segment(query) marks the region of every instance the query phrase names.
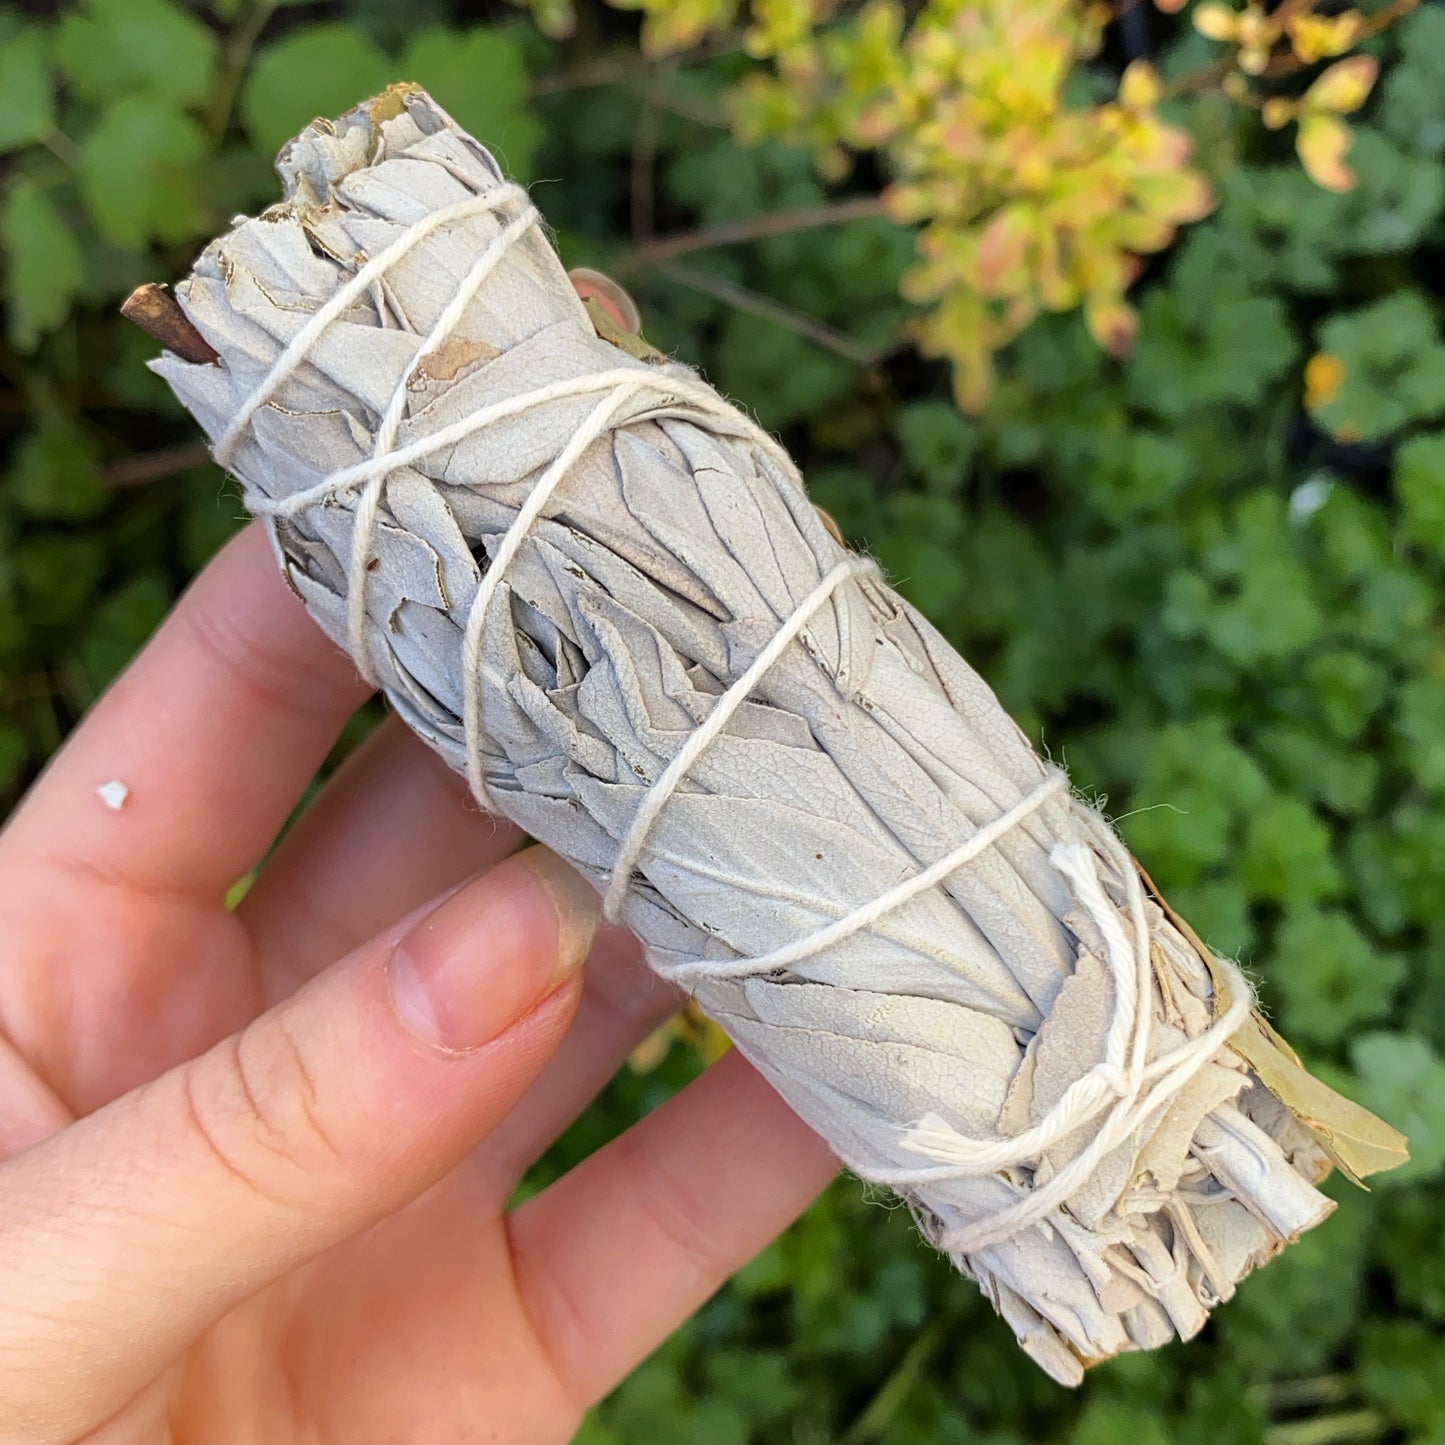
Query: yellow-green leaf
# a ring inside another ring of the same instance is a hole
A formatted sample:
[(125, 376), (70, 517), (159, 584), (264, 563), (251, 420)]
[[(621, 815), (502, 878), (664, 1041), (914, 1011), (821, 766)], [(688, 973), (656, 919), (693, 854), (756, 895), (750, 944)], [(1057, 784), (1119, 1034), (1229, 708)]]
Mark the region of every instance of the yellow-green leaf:
[(1370, 55), (1356, 55), (1336, 63), (1323, 72), (1305, 93), (1303, 104), (1306, 111), (1321, 111), (1336, 114), (1348, 114), (1358, 109), (1369, 95), (1378, 73), (1378, 62)]
[(1344, 192), (1353, 188), (1356, 174), (1344, 161), (1351, 144), (1351, 134), (1344, 122), (1331, 114), (1306, 114), (1300, 122), (1296, 143), (1297, 152), (1309, 176), (1320, 186), (1331, 191)]

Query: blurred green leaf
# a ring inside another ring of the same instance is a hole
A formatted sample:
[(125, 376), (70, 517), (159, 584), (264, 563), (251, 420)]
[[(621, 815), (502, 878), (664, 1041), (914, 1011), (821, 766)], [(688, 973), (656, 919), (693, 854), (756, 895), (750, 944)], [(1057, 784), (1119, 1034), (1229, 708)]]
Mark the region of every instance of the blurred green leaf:
[(1217, 1315), (1217, 1329), (1226, 1349), (1242, 1371), (1249, 1375), (1289, 1379), (1322, 1370), (1355, 1328), (1363, 1292), (1373, 1216), (1368, 1195), (1353, 1193), (1344, 1195), (1334, 1215), (1304, 1235), (1277, 1259), (1242, 1282), (1235, 1300)]
[(1357, 1098), (1367, 1107), (1408, 1135), (1411, 1159), (1405, 1166), (1379, 1177), (1380, 1187), (1399, 1188), (1417, 1180), (1436, 1177), (1445, 1167), (1445, 1061), (1428, 1041), (1414, 1034), (1380, 1031), (1361, 1035), (1351, 1046), (1350, 1056), (1358, 1081)]
[(13, 723), (0, 721), (0, 789), (6, 789), (12, 786), (17, 779), (30, 754), (30, 743), (24, 731)]
[(1152, 1410), (1097, 1394), (1086, 1405), (1077, 1424), (1068, 1438), (1070, 1445), (1118, 1445), (1126, 1440), (1131, 1445), (1173, 1445), (1163, 1423)]
[(1289, 909), (1279, 930), (1267, 976), (1284, 1000), (1283, 1026), (1288, 1038), (1330, 1044), (1348, 1037), (1360, 1024), (1385, 1018), (1405, 974), (1405, 961), (1372, 945), (1342, 912), (1301, 906)]
[(132, 658), (163, 618), (171, 603), (170, 589), (159, 575), (143, 574), (128, 581), (108, 595), (96, 610), (81, 641), (80, 657), (91, 686), (97, 693), (112, 681)]
[(290, 32), (261, 51), (250, 68), (241, 95), (241, 115), (254, 143), (271, 153), (317, 116), (336, 117), (385, 87), (391, 81), (409, 78), (394, 69), (387, 57), (357, 27), (337, 22), (323, 22)]
[(1122, 820), (1123, 831), (1132, 848), (1172, 883), (1193, 883), (1205, 866), (1222, 861), (1229, 853), (1239, 822), (1265, 806), (1270, 787), (1255, 761), (1229, 737), (1227, 722), (1220, 718), (1201, 718), (1190, 724), (1171, 723), (1158, 731), (1134, 791), (1135, 810)]
[(1204, 552), (1199, 567), (1174, 572), (1167, 580), (1163, 623), (1170, 632), (1182, 638), (1202, 637), (1235, 665), (1243, 667), (1296, 654), (1317, 636), (1324, 622), (1310, 576), (1298, 557), (1284, 508), (1276, 496), (1258, 491), (1241, 503), (1228, 530), (1221, 530)]
[(1445, 149), (1445, 13), (1432, 6), (1423, 6), (1400, 26), (1401, 62), (1392, 69), (1384, 81), (1379, 114), (1382, 127), (1403, 144), (1424, 155), (1438, 158)]
[(1445, 414), (1445, 351), (1429, 304), (1418, 291), (1399, 291), (1365, 308), (1332, 316), (1320, 327), (1317, 350), (1336, 359), (1343, 365), (1343, 379), (1335, 395), (1317, 408), (1315, 415), (1332, 433), (1346, 441), (1369, 441), (1386, 437), (1404, 425)]
[(1445, 677), (1427, 674), (1410, 678), (1397, 691), (1395, 726), (1403, 744), (1404, 755), (1420, 787), (1445, 791)]
[(854, 375), (854, 368), (846, 361), (776, 323), (748, 313), (734, 312), (728, 317), (718, 353), (718, 384), (727, 394), (743, 399), (764, 426), (774, 429), (821, 408), (844, 393)]
[(24, 614), (29, 627), (47, 629), (75, 622), (85, 610), (103, 575), (106, 551), (99, 536), (71, 536), (43, 533), (31, 536), (14, 552), (13, 563)]
[(5, 255), (7, 331), (12, 342), (21, 352), (33, 351), (44, 334), (63, 323), (84, 278), (82, 255), (73, 232), (43, 187), (29, 177), (15, 178), (0, 197), (0, 247)]
[(95, 102), (111, 104), (131, 92), (143, 92), (184, 106), (203, 101), (211, 91), (217, 63), (217, 41), (209, 29), (184, 7), (169, 0), (85, 0), (63, 18), (56, 40), (56, 54), (63, 72), (78, 95)]
[(900, 409), (894, 424), (905, 458), (910, 466), (934, 488), (950, 493), (958, 491), (963, 485), (978, 442), (977, 426), (947, 401), (920, 401)]
[(99, 515), (110, 498), (99, 477), (99, 449), (75, 423), (57, 415), (45, 421), (21, 440), (13, 455), (4, 480), (5, 496), (23, 513), (34, 518), (82, 520)]
[(54, 97), (50, 66), (50, 40), (46, 33), (37, 28), (28, 27), (0, 40), (0, 152), (12, 150), (41, 139), (53, 129), (55, 122)]
[(1409, 1320), (1378, 1320), (1368, 1323), (1363, 1333), (1360, 1376), (1367, 1398), (1384, 1409), (1389, 1417), (1415, 1431), (1445, 1430), (1445, 1340), (1440, 1333)]
[(1151, 290), (1142, 302), (1139, 334), (1127, 368), (1131, 393), (1139, 405), (1164, 417), (1177, 417), (1194, 408), (1224, 402), (1246, 403), (1290, 365), (1298, 353), (1298, 341), (1282, 303), (1273, 296), (1258, 294), (1233, 261), (1216, 233), (1201, 229), (1190, 234), (1174, 263), (1168, 286)]
[(525, 48), (517, 31), (479, 26), (457, 31), (438, 26), (421, 30), (409, 40), (397, 68), (398, 77), (423, 85), (457, 120), (501, 159), (509, 174), (523, 180), (531, 179), (535, 154), (543, 131), (530, 105), (531, 82)]
[(1337, 894), (1342, 879), (1332, 857), (1329, 831), (1309, 807), (1295, 797), (1273, 796), (1261, 804), (1249, 817), (1243, 851), (1238, 862), (1241, 875), (1254, 894), (1288, 905), (1300, 905)]
[(79, 167), (82, 194), (98, 232), (118, 245), (136, 250), (152, 240), (177, 241), (193, 236), (202, 222), (201, 176), (208, 147), (205, 134), (194, 120), (162, 99), (136, 95), (119, 101), (106, 110), (82, 144)]
[(1360, 653), (1343, 650), (1331, 650), (1316, 655), (1309, 660), (1307, 674), (1308, 682), (1327, 723), (1336, 736), (1349, 740), (1357, 736), (1385, 698), (1386, 681), (1384, 671), (1376, 662)]
[(1399, 450), (1396, 461), (1395, 487), (1403, 512), (1403, 520), (1407, 535), (1413, 540), (1445, 554), (1445, 432), (1412, 436)]

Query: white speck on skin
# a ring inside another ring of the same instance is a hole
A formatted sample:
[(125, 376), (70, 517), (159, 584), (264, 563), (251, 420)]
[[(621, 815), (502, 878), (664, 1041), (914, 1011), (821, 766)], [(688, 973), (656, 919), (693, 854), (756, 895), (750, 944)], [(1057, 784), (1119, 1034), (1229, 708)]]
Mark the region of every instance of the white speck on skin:
[(96, 791), (103, 804), (112, 812), (118, 812), (125, 806), (130, 794), (130, 786), (118, 779), (113, 779), (99, 786)]

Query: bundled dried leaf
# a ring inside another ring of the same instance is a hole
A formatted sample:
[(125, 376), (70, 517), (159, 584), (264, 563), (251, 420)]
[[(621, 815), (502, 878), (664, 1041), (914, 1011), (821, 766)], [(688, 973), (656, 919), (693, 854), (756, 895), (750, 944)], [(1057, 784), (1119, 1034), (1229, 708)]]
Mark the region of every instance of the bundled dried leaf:
[(1091, 1360), (1193, 1334), (1237, 1280), (1331, 1210), (1314, 1186), (1334, 1161), (1358, 1176), (1402, 1158), (1400, 1136), (1315, 1082), (1255, 1015), (1244, 982), (1170, 913), (1109, 828), (1034, 752), (985, 685), (871, 565), (840, 546), (777, 446), (683, 366), (659, 357), (579, 302), (526, 196), (422, 91), (399, 86), (339, 120), (312, 125), (280, 155), (286, 201), (211, 244), (175, 294), (218, 363), (167, 354), (154, 364), (201, 423), (271, 529), (280, 566), (319, 622), (381, 685), (395, 710), (496, 808), (576, 864), (637, 932), (655, 969), (680, 981), (857, 1174), (896, 1187), (930, 1239), (981, 1285), (1044, 1369), (1071, 1384)]

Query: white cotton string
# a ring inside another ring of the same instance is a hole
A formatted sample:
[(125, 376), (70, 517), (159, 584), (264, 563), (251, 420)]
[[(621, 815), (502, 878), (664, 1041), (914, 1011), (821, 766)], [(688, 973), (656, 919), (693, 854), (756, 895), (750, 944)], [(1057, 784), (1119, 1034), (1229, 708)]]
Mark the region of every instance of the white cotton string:
[[(1103, 934), (1116, 989), (1116, 1007), (1104, 1061), (1069, 1087), (1040, 1123), (1020, 1134), (997, 1140), (969, 1140), (936, 1116), (928, 1116), (905, 1135), (905, 1145), (941, 1162), (936, 1167), (869, 1174), (871, 1180), (899, 1187), (986, 1175), (1036, 1160), (1043, 1152), (1075, 1130), (1092, 1122), (1115, 1094), (1117, 1101), (1089, 1144), (1051, 1178), (993, 1216), (949, 1230), (938, 1244), (951, 1253), (962, 1255), (1003, 1242), (1042, 1219), (1073, 1197), (1106, 1157), (1158, 1109), (1167, 1105), (1222, 1047), (1243, 1022), (1253, 1000), (1247, 981), (1235, 966), (1220, 959), (1230, 984), (1231, 1003), (1208, 1029), (1151, 1063), (1145, 1063), (1151, 1030), (1149, 945), (1141, 882), (1127, 857), (1122, 870), (1137, 931), (1133, 945), (1124, 935), (1116, 909), (1101, 885), (1092, 853), (1079, 843), (1060, 843), (1050, 859), (1071, 884), (1078, 899)], [(1128, 1066), (1121, 1080), (1107, 1058), (1121, 1035), (1132, 1035)]]
[(735, 979), (775, 972), (827, 948), (877, 923), (888, 913), (931, 888), (987, 850), (1052, 797), (1068, 788), (1068, 778), (1056, 770), (1010, 809), (979, 830), (965, 842), (916, 875), (890, 889), (826, 927), (762, 956), (733, 960), (701, 960), (670, 966), (666, 976), (684, 984), (712, 979)]
[[(371, 457), (283, 499), (252, 498), (252, 511), (273, 516), (297, 515), (358, 488), (347, 594), (352, 653), (368, 677), (366, 585), (386, 480), (392, 473), (506, 419), (571, 398), (601, 393), (601, 399), (536, 483), (483, 572), (462, 634), (463, 722), (469, 784), (482, 805), (490, 807), (482, 755), (483, 645), (487, 620), (502, 580), (554, 493), (589, 446), (627, 419), (622, 410), (633, 397), (654, 393), (653, 410), (684, 403), (722, 421), (727, 432), (740, 433), (801, 487), (793, 461), (775, 440), (701, 383), (639, 364), (559, 381), (483, 408), (402, 447), (396, 446), (414, 366), (448, 338), (483, 282), (514, 243), (539, 219), (521, 186), (507, 185), (428, 214), (365, 263), (301, 328), (242, 406), (214, 448), (217, 461), (226, 466), (256, 413), (304, 362), (320, 334), (424, 239), (446, 223), (497, 209), (517, 198), (527, 207), (487, 245), (405, 369), (382, 415)], [(1149, 944), (1142, 886), (1126, 857), (1123, 872), (1134, 939), (1131, 944), (1086, 847), (1060, 843), (1050, 855), (1101, 932), (1115, 985), (1115, 1007), (1102, 1060), (1068, 1088), (1042, 1121), (1016, 1136), (989, 1140), (967, 1139), (935, 1115), (922, 1120), (905, 1135), (906, 1146), (937, 1161), (917, 1170), (859, 1173), (895, 1187), (983, 1175), (1039, 1159), (1045, 1151), (1108, 1108), (1109, 1113), (1088, 1146), (1040, 1186), (989, 1218), (952, 1230), (940, 1243), (959, 1255), (1008, 1239), (1069, 1200), (1109, 1153), (1194, 1076), (1241, 1023), (1253, 997), (1239, 970), (1225, 964), (1234, 994), (1231, 1004), (1210, 1028), (1168, 1055), (1147, 1064), (1152, 1013)], [(603, 907), (609, 919), (618, 917), (653, 828), (694, 765), (838, 587), (875, 565), (852, 556), (833, 567), (791, 613), (750, 666), (729, 686), (646, 794), (620, 846)], [(1042, 782), (997, 818), (927, 868), (811, 934), (754, 959), (700, 960), (670, 967), (667, 976), (684, 983), (774, 974), (859, 933), (971, 862), (1068, 786), (1066, 775), (1051, 769)]]
[(490, 425), (570, 398), (610, 391), (622, 385), (656, 394), (660, 400), (653, 405), (666, 407), (682, 401), (725, 421), (731, 430), (741, 429), (752, 443), (786, 469), (786, 474), (797, 481), (797, 473), (785, 451), (770, 437), (738, 413), (705, 384), (637, 364), (571, 378), (501, 400), (392, 451), (382, 458), (373, 457), (336, 472), (314, 485), (278, 499), (255, 496), (247, 503), (257, 515), (291, 516), (301, 514), (383, 474), (422, 459), (459, 442)]
[(280, 354), (269, 371), (242, 406), (212, 450), (216, 462), (228, 468), (237, 444), (256, 413), (305, 360), (319, 336), (397, 262), (405, 257), (422, 239), (450, 222), (494, 210), (517, 198), (527, 200), (527, 193), (520, 186), (506, 185), (429, 213), (398, 236), (396, 240), (366, 262), (312, 316)]
[(600, 402), (535, 485), (507, 531), (483, 575), (469, 612), (463, 638), (462, 663), (464, 712), (463, 733), (466, 744), (467, 778), (474, 794), (485, 808), (492, 806), (485, 782), (481, 743), (482, 736), (483, 656), (484, 629), (491, 603), (505, 573), (549, 499), (586, 449), (602, 436), (630, 393), (625, 383)]
[(658, 779), (648, 790), (619, 847), (604, 901), (603, 915), (612, 923), (619, 920), (632, 878), (652, 830), (676, 789), (767, 673), (844, 580), (876, 570), (876, 564), (865, 558), (848, 558), (831, 569), (797, 607), (745, 671), (716, 700), (706, 718), (698, 725)]
[[(418, 365), (451, 335), (482, 284), (512, 247), (541, 217), (529, 203), (523, 213), (508, 223), (483, 250), (419, 347), (413, 364), (402, 372), (378, 427), (371, 460), (378, 461), (391, 453), (408, 406), (410, 381)], [(365, 484), (355, 508), (348, 582), (348, 627), (352, 656), (365, 680), (375, 687), (381, 683), (371, 663), (366, 624), (368, 612), (367, 583), (385, 487), (392, 470), (378, 470)]]

